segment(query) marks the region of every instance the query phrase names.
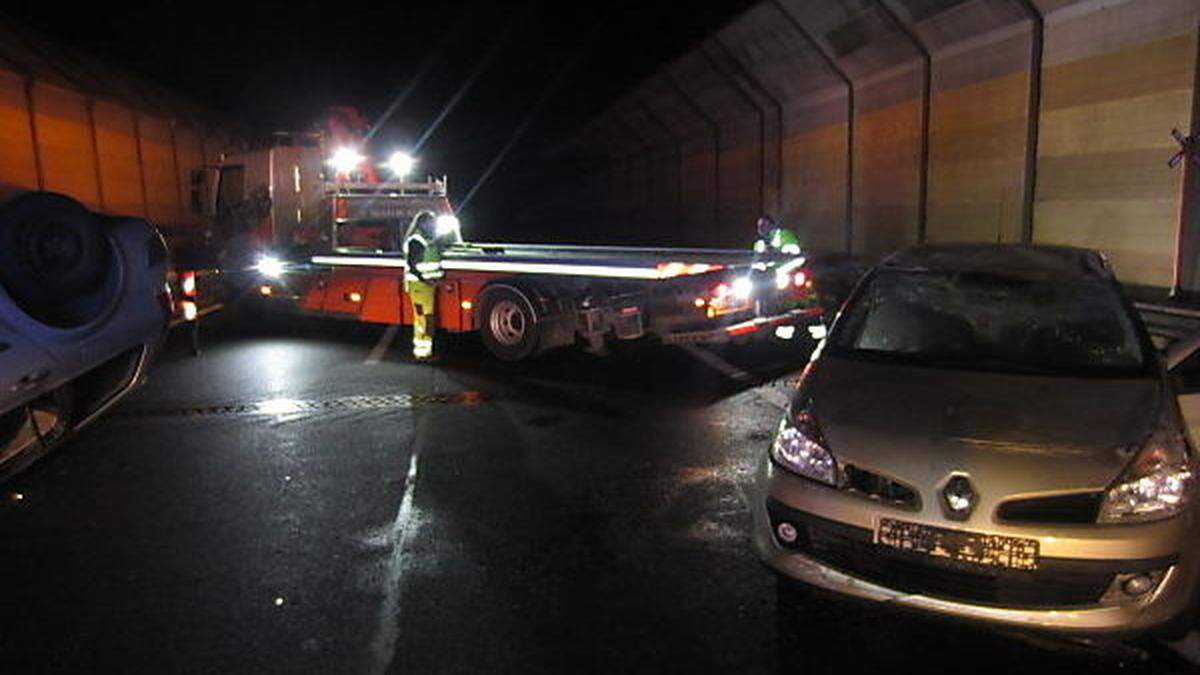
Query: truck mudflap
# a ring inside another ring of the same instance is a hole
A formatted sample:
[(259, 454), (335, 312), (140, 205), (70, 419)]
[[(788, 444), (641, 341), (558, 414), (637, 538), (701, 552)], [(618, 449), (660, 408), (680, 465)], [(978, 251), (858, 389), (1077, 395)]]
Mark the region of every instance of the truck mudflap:
[(666, 334), (661, 337), (663, 344), (674, 344), (721, 343), (740, 338), (765, 334), (766, 330), (784, 326), (810, 325), (824, 315), (824, 308), (819, 306), (791, 310), (781, 314), (765, 317), (758, 317), (730, 325), (710, 329)]

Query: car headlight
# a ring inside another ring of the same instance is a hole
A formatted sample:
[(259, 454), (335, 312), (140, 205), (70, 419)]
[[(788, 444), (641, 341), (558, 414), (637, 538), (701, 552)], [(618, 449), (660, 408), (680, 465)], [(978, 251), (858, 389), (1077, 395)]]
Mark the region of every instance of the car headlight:
[(1105, 493), (1098, 519), (1100, 523), (1143, 522), (1167, 518), (1177, 514), (1185, 507), (1191, 495), (1195, 469), (1184, 438), (1177, 433), (1156, 433), (1144, 446), (1118, 479)]
[(771, 448), (771, 455), (774, 461), (787, 470), (832, 486), (837, 484), (837, 468), (835, 460), (829, 451), (812, 415), (805, 410), (794, 415), (786, 414), (780, 425)]

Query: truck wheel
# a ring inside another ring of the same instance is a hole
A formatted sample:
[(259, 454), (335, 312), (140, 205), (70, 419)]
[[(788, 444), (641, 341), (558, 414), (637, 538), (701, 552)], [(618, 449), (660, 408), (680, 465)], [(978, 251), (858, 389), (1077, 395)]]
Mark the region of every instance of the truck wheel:
[(493, 287), (485, 293), (480, 314), (480, 330), (485, 347), (497, 358), (507, 361), (518, 361), (528, 358), (536, 353), (540, 337), (537, 318), (527, 297), (515, 289), (507, 286)]
[(101, 219), (71, 198), (54, 193), (34, 192), (17, 197), (0, 207), (0, 282), (21, 309), (39, 322), (58, 327), (73, 327), (90, 322), (106, 303), (95, 301), (95, 294), (104, 290), (106, 276), (111, 273), (111, 252)]

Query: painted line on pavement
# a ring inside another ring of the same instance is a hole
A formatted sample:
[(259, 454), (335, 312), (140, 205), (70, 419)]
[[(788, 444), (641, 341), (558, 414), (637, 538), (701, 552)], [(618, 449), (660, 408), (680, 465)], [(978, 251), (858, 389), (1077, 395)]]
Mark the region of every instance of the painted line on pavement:
[(390, 324), (384, 331), (364, 362), (368, 365), (380, 364), (394, 340), (399, 330), (399, 326), (395, 324)]
[[(684, 351), (711, 368), (737, 382), (749, 383), (754, 381), (755, 377), (748, 372), (735, 366), (711, 351), (695, 345), (679, 345)], [(774, 386), (773, 381), (749, 390), (759, 399), (774, 407), (785, 410), (789, 404), (789, 397)]]
[(388, 562), (384, 581), (385, 595), (380, 611), (379, 627), (371, 644), (372, 661), (369, 673), (385, 673), (393, 661), (399, 632), (398, 617), (403, 586), (403, 574), (407, 567), (407, 552), (419, 524), (415, 522), (413, 501), (418, 470), (419, 446), (414, 443), (405, 480), (405, 490), (391, 531), (392, 549)]
[(728, 362), (712, 352), (695, 345), (685, 344), (680, 347), (693, 357), (729, 378), (741, 382), (748, 382), (754, 379), (752, 375)]

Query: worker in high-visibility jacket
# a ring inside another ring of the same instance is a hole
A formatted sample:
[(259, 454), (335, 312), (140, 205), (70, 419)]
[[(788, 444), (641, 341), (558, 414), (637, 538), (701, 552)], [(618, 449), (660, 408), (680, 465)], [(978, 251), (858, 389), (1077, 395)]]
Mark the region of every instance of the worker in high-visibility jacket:
[(435, 215), (425, 211), (415, 217), (405, 237), (403, 247), (406, 265), (405, 280), (405, 291), (413, 305), (413, 356), (417, 359), (430, 359), (434, 353), (434, 335), (436, 331), (436, 312), (437, 284), (444, 274), (441, 263), (443, 250), (462, 241), (458, 218), (451, 214)]
[(756, 226), (759, 237), (753, 247), (755, 252), (760, 254), (770, 252), (799, 255), (801, 251), (799, 239), (795, 233), (790, 230), (780, 227), (770, 216), (764, 215), (758, 219)]

